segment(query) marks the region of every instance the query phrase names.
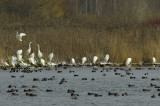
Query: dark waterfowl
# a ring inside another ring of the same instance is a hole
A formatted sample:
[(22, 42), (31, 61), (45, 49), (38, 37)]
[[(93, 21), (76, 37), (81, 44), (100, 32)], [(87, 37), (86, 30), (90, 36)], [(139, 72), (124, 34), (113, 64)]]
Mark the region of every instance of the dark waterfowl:
[(46, 92), (52, 92), (54, 90), (46, 89)]
[(103, 95), (97, 94), (93, 95), (96, 97), (101, 97)]
[(38, 96), (36, 94), (28, 93), (26, 93), (26, 96)]
[(143, 91), (148, 92), (152, 90), (149, 89), (143, 89)]
[(39, 81), (39, 79), (37, 78), (33, 78), (33, 81)]
[(129, 84), (128, 87), (135, 87), (135, 85), (133, 85)]
[(16, 93), (12, 93), (12, 96), (18, 96), (18, 94)]

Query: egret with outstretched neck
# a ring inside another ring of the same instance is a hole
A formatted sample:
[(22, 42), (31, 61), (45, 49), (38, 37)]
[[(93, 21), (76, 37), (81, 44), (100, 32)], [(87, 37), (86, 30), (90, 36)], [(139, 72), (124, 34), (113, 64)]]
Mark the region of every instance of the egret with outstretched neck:
[(38, 57), (41, 58), (42, 58), (43, 55), (41, 51), (40, 52), (40, 47), (37, 43), (38, 49)]
[(31, 52), (31, 43), (33, 42), (30, 42), (29, 45), (29, 47), (27, 51), (27, 55), (29, 55)]

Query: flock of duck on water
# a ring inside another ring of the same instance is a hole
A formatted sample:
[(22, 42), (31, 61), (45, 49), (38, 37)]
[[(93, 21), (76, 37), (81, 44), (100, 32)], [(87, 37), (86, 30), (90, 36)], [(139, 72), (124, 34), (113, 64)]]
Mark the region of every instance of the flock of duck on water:
[[(18, 65), (22, 67), (38, 66), (55, 66), (59, 64), (57, 64), (52, 62), (52, 60), (54, 56), (53, 52), (49, 54), (48, 59), (49, 57), (49, 61), (47, 62), (41, 57), (43, 57), (43, 53), (40, 51), (40, 47), (37, 43), (38, 49), (38, 55), (37, 53), (38, 58), (36, 60), (35, 56), (35, 52), (31, 53), (31, 46), (32, 42), (29, 42), (29, 48), (27, 50), (27, 54), (29, 57), (27, 61), (25, 61), (22, 57), (22, 51), (24, 50), (20, 49), (22, 50), (17, 50), (17, 56), (12, 56), (11, 59), (10, 64), (6, 61), (2, 61), (2, 64), (5, 66), (16, 67)], [(95, 56), (93, 58), (93, 63), (86, 63), (87, 59), (87, 57), (83, 57), (82, 59), (82, 63), (78, 64), (81, 65), (96, 65), (97, 63), (98, 58), (99, 57)], [(109, 59), (109, 54), (106, 54), (105, 58), (104, 59), (105, 61), (100, 63), (100, 65), (111, 64), (113, 64), (108, 61)], [(22, 37), (26, 36), (26, 34), (24, 33), (18, 33), (17, 31), (16, 38), (16, 39), (22, 42)], [(126, 61), (125, 65), (129, 67), (132, 60), (131, 56), (130, 58), (127, 58)], [(69, 65), (78, 65), (73, 57), (72, 59), (71, 57), (71, 64)], [(155, 64), (156, 62), (156, 60), (154, 56), (152, 59), (152, 63)], [(60, 63), (61, 65), (65, 65), (67, 64), (64, 60), (64, 62)]]

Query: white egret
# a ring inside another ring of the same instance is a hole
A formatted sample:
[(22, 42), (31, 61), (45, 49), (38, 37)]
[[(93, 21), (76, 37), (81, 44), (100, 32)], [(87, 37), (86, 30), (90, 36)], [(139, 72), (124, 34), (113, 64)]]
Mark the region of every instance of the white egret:
[(45, 60), (43, 59), (40, 60), (42, 66), (45, 66)]
[(108, 63), (109, 58), (109, 54), (106, 54), (105, 58), (105, 62)]
[(98, 58), (99, 57), (95, 56), (93, 58), (93, 64), (96, 64), (96, 62)]
[(53, 55), (55, 54), (51, 53), (49, 55), (49, 62), (51, 62), (53, 57), (55, 56)]
[(85, 63), (87, 60), (86, 56), (85, 58), (84, 56), (82, 59), (82, 64), (86, 64)]
[(30, 42), (29, 45), (29, 47), (27, 51), (27, 55), (29, 55), (31, 52), (31, 43), (33, 42)]
[(22, 50), (17, 50), (17, 55), (21, 55), (22, 54)]
[(32, 58), (36, 57), (35, 56), (35, 54), (33, 53), (29, 56)]
[(48, 63), (49, 66), (53, 66), (57, 65), (57, 64), (49, 62)]
[(157, 63), (156, 62), (156, 58), (154, 56), (152, 59), (153, 64)]
[(71, 59), (72, 64), (74, 64), (75, 66), (76, 63), (74, 58)]
[(16, 36), (17, 40), (22, 41), (22, 37), (27, 35), (24, 33), (19, 33), (18, 35), (18, 30)]
[(34, 60), (35, 54), (33, 52), (30, 56), (29, 61), (30, 64), (36, 65), (36, 63), (35, 58)]
[(19, 54), (17, 56), (18, 61), (21, 62), (22, 60), (22, 56), (23, 55)]
[(41, 58), (42, 58), (43, 55), (41, 51), (40, 52), (40, 47), (37, 43), (38, 49), (38, 57)]
[(19, 65), (22, 67), (26, 67), (31, 66), (29, 64), (25, 63), (22, 61), (21, 62)]
[(12, 58), (11, 63), (13, 67), (15, 67), (17, 63), (17, 57), (16, 56), (12, 56)]
[(10, 66), (9, 65), (7, 62), (4, 62), (5, 67), (6, 66)]
[(126, 66), (127, 66), (131, 63), (132, 59), (133, 58), (127, 58), (126, 62)]

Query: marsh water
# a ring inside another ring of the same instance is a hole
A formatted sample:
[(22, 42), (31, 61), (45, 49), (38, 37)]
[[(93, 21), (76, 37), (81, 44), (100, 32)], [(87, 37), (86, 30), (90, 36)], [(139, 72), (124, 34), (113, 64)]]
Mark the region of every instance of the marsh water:
[[(114, 68), (108, 68), (96, 67), (93, 72), (93, 67), (71, 67), (66, 69), (62, 68), (47, 70), (45, 68), (40, 71), (36, 72), (28, 73), (21, 72), (22, 70), (18, 72), (10, 72), (10, 69), (6, 70), (0, 70), (0, 106), (159, 106), (160, 101), (160, 97), (158, 95), (160, 91), (156, 91), (160, 85), (160, 81), (158, 80), (160, 77), (160, 68), (143, 68), (139, 69), (133, 68), (120, 68), (122, 69)], [(26, 96), (26, 92), (24, 92), (24, 89), (32, 89), (36, 90), (29, 93), (36, 94), (36, 96)], [(74, 90), (76, 94), (80, 94), (77, 96), (71, 96), (71, 93), (67, 93), (68, 90)], [(50, 80), (42, 81), (43, 78), (50, 78), (52, 77), (55, 76), (55, 80)], [(11, 93), (7, 91), (12, 89), (18, 89), (18, 92), (13, 92)], [(101, 96), (88, 95), (89, 92), (97, 94)], [(108, 95), (109, 92), (116, 93), (120, 95)], [(9, 85), (17, 86), (12, 88), (8, 88)], [(64, 77), (65, 82), (59, 84)], [(54, 90), (50, 92), (46, 92), (46, 89)], [(151, 83), (157, 85), (157, 89), (155, 86), (151, 86)], [(39, 80), (37, 81), (33, 81), (33, 77)], [(135, 86), (129, 88), (128, 84)], [(26, 88), (22, 88), (22, 85), (26, 85)], [(143, 91), (143, 89), (149, 89), (149, 91)], [(35, 88), (32, 88), (33, 85), (39, 87)], [(125, 93), (129, 94), (124, 96), (121, 95)], [(13, 95), (12, 93), (15, 93), (19, 95)], [(126, 72), (132, 74), (127, 75)]]

